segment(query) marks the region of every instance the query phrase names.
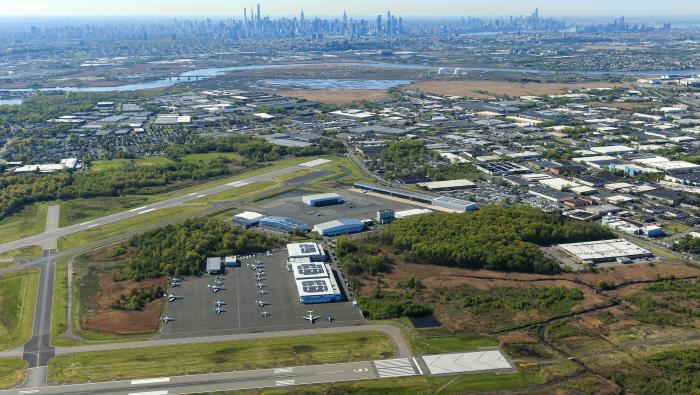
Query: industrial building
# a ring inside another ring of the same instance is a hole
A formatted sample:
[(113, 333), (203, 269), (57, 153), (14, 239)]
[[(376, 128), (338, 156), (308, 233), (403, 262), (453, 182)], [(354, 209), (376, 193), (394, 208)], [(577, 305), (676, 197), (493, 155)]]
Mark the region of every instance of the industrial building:
[(343, 198), (339, 195), (335, 193), (325, 193), (323, 194), (307, 195), (302, 198), (303, 203), (313, 207), (318, 207), (339, 204), (343, 203)]
[[(329, 265), (321, 262), (311, 262), (307, 256), (299, 258), (290, 256), (288, 263), (288, 269), (293, 273), (299, 296), (300, 303), (304, 304), (325, 303), (342, 301), (343, 298), (341, 290), (337, 282)], [(302, 249), (306, 246), (315, 248), (319, 247), (314, 243), (303, 243), (305, 244), (288, 245), (288, 250), (292, 253), (299, 253), (296, 249)]]
[(287, 233), (292, 233), (296, 231), (305, 232), (309, 230), (308, 225), (303, 222), (289, 218), (285, 217), (268, 216), (264, 218), (259, 221), (259, 226), (266, 229)]
[(355, 183), (354, 187), (358, 189), (403, 199), (457, 211), (462, 212), (477, 210), (478, 206), (475, 203), (465, 200), (441, 196), (434, 196), (426, 194), (393, 189), (374, 184), (362, 183)]
[(409, 217), (411, 216), (424, 214), (428, 214), (432, 213), (432, 211), (428, 209), (422, 208), (415, 208), (417, 209), (412, 209), (400, 211), (395, 212), (395, 218), (398, 219)]
[(594, 264), (618, 260), (625, 261), (642, 258), (653, 257), (649, 251), (623, 239), (614, 239), (610, 240), (605, 240), (579, 243), (561, 244), (558, 247), (579, 262), (589, 264)]
[(476, 184), (468, 180), (464, 179), (458, 179), (460, 180), (439, 181), (418, 183), (417, 185), (424, 188), (428, 189), (430, 191), (437, 191), (456, 190), (461, 189), (472, 188), (476, 186)]
[(222, 258), (220, 257), (209, 257), (206, 261), (206, 272), (211, 275), (216, 275), (221, 274), (222, 270)]
[(313, 231), (317, 232), (320, 236), (331, 237), (341, 235), (361, 232), (365, 228), (365, 224), (361, 221), (356, 219), (340, 219), (318, 224), (314, 226)]
[(233, 224), (245, 227), (249, 227), (258, 225), (260, 221), (266, 216), (259, 213), (247, 211), (234, 215), (232, 221)]
[(392, 209), (383, 209), (385, 210), (381, 210), (377, 211), (376, 217), (376, 221), (381, 224), (386, 224), (391, 222), (395, 220), (396, 216), (395, 215), (395, 211)]
[(320, 244), (316, 243), (306, 242), (308, 243), (299, 243), (287, 244), (288, 256), (290, 260), (298, 258), (307, 258), (312, 261), (318, 262), (322, 262), (326, 260), (326, 254), (324, 249)]
[(237, 256), (226, 256), (224, 259), (224, 263), (225, 267), (240, 267), (240, 261)]

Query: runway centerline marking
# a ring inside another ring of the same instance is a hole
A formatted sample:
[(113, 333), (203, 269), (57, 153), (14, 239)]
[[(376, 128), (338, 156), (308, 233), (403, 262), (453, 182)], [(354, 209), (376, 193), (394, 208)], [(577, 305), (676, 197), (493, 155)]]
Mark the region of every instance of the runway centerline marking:
[(131, 385), (153, 384), (158, 383), (166, 383), (170, 381), (170, 377), (162, 377), (164, 378), (143, 379), (133, 380), (131, 381)]

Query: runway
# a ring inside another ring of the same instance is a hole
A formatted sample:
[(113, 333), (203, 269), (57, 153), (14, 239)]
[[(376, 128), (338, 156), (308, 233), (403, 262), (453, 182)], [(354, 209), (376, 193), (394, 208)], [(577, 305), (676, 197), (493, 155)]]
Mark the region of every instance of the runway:
[(17, 249), (29, 246), (38, 245), (43, 246), (48, 240), (55, 239), (76, 233), (155, 211), (174, 207), (205, 197), (227, 191), (257, 182), (272, 181), (277, 177), (298, 171), (305, 170), (330, 162), (330, 160), (318, 159), (266, 173), (238, 180), (221, 185), (154, 203), (74, 225), (62, 228), (50, 229), (43, 233), (6, 243), (0, 245), (0, 253), (8, 252)]
[(300, 385), (343, 382), (415, 375), (422, 374), (422, 370), (416, 366), (416, 360), (409, 358), (381, 361), (369, 361), (268, 369), (223, 373), (218, 373), (124, 381), (118, 381), (72, 385), (42, 387), (34, 389), (19, 389), (0, 391), (0, 395), (51, 394), (78, 394), (89, 395), (93, 394), (110, 395), (171, 395), (215, 392)]

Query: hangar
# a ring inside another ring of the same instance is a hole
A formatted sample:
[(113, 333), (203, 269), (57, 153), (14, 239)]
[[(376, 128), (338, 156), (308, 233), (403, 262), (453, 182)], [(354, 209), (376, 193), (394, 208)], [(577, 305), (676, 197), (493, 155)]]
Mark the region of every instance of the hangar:
[(323, 248), (320, 244), (314, 243), (295, 243), (293, 244), (287, 244), (288, 256), (290, 260), (296, 258), (307, 258), (312, 261), (321, 262), (326, 260), (326, 254)]
[(324, 236), (331, 237), (346, 234), (361, 232), (365, 228), (365, 224), (361, 221), (356, 219), (340, 219), (318, 224), (314, 226), (313, 231), (317, 232), (319, 235)]
[(324, 278), (296, 280), (300, 303), (306, 304), (337, 302), (342, 301), (342, 294), (338, 285), (333, 276), (330, 277)]
[(259, 226), (263, 228), (286, 233), (292, 233), (296, 231), (304, 232), (309, 230), (308, 225), (303, 222), (289, 218), (285, 217), (280, 217), (271, 216), (263, 218), (259, 222)]
[(232, 222), (233, 224), (245, 227), (249, 227), (253, 226), (258, 225), (261, 219), (265, 218), (265, 215), (254, 212), (247, 211), (234, 215)]
[(318, 207), (339, 204), (343, 203), (343, 198), (339, 195), (335, 193), (325, 193), (323, 194), (307, 195), (302, 198), (303, 203), (313, 207)]

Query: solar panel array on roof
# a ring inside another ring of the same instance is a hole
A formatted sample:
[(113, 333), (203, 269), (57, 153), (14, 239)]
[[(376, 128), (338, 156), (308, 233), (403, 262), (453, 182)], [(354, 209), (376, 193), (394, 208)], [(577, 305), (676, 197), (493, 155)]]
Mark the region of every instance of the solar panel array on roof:
[(317, 251), (316, 245), (314, 244), (301, 244), (300, 246), (301, 252), (305, 254), (312, 253)]
[(325, 281), (321, 280), (303, 280), (302, 283), (302, 288), (304, 292), (309, 294), (320, 293), (325, 293), (328, 291), (328, 287)]
[(325, 272), (325, 268), (324, 270), (323, 264), (318, 264), (310, 263), (308, 264), (302, 264), (298, 266), (298, 271), (300, 275), (307, 276), (320, 274), (324, 274)]

